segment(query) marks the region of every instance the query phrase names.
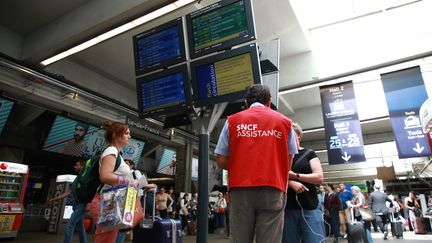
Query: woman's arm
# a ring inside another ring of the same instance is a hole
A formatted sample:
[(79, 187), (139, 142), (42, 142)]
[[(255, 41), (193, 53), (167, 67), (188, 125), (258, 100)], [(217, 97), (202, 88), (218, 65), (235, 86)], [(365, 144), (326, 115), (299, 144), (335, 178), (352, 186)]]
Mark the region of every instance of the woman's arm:
[(357, 208), (362, 206), (365, 202), (364, 196), (363, 198), (361, 195), (359, 195), (355, 198), (358, 198), (358, 200), (357, 204), (352, 204), (352, 207), (356, 207)]
[(116, 186), (120, 184), (131, 184), (135, 186), (139, 185), (138, 184), (138, 181), (128, 177), (120, 176), (114, 174), (114, 170), (116, 162), (116, 157), (114, 154), (110, 154), (102, 158), (100, 172), (100, 179), (103, 184), (107, 184), (112, 186)]
[[(307, 183), (312, 184), (322, 184), (323, 182), (323, 173), (320, 161), (318, 157), (314, 158), (309, 161), (311, 167), (312, 173), (308, 174), (299, 174), (299, 178), (298, 181)], [(290, 178), (292, 178), (291, 175), (290, 173)]]
[(168, 194), (167, 195), (168, 207), (172, 207), (173, 201), (172, 197)]
[(412, 201), (411, 200), (408, 196), (408, 198), (405, 198), (404, 202), (404, 206), (409, 209), (412, 210), (413, 208), (407, 204)]
[(116, 157), (113, 153), (104, 157), (103, 158), (101, 162), (100, 173), (100, 179), (103, 184), (107, 184), (112, 186), (116, 186), (120, 183), (125, 183), (127, 182), (125, 178), (124, 177), (120, 177), (114, 174), (114, 170), (116, 162)]

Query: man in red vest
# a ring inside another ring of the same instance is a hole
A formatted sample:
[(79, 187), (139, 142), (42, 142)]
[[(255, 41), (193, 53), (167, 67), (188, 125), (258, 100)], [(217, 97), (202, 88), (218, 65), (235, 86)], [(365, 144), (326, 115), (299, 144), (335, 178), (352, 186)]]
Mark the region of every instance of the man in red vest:
[(286, 192), (288, 181), (288, 173), (291, 168), (293, 155), (297, 153), (297, 148), (291, 120), (281, 114), (270, 109), (271, 95), (268, 87), (256, 84), (249, 87), (246, 93), (246, 105), (248, 109), (230, 116), (227, 121), (221, 133), (215, 150), (218, 167), (228, 170), (228, 185), (230, 189), (231, 205), (230, 203), (231, 242), (240, 243), (252, 243), (255, 235), (257, 243), (280, 243), (282, 239), (282, 234), (284, 218), (284, 209), (286, 202)]

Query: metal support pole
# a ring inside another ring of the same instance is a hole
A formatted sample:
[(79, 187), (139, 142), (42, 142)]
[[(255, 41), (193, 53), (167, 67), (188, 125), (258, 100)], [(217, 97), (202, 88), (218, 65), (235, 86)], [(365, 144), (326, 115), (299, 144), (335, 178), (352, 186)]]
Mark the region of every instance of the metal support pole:
[(209, 151), (209, 134), (199, 134), (199, 161), (198, 172), (199, 170), (198, 179), (198, 207), (197, 230), (197, 243), (208, 243), (208, 200), (209, 202), (208, 193), (208, 173)]

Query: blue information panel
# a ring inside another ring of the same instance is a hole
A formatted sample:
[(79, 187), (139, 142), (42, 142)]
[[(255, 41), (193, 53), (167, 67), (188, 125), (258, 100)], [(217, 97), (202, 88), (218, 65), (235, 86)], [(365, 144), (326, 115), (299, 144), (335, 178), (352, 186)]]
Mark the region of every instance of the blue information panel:
[(347, 82), (334, 85), (320, 87), (321, 99), (324, 123), (327, 149), (328, 153), (329, 164), (337, 164), (359, 162), (364, 162), (365, 160), (362, 135), (360, 123), (358, 117), (355, 97), (352, 81)]
[(137, 70), (147, 70), (159, 65), (164, 62), (170, 60), (180, 59), (182, 56), (181, 46), (180, 42), (182, 41), (179, 33), (179, 29), (177, 25), (161, 31), (147, 36), (138, 37), (136, 41), (137, 63)]
[(178, 104), (185, 103), (184, 81), (184, 77), (182, 72), (178, 72), (173, 74), (145, 82), (141, 82), (139, 89), (141, 90), (142, 98), (142, 111), (145, 112), (151, 110), (156, 110), (161, 108), (166, 107), (172, 106)]
[(423, 133), (420, 121), (419, 114), (420, 107), (428, 97), (421, 73), (420, 67), (415, 67), (381, 75), (383, 85), (394, 136), (395, 136), (397, 148), (399, 154), (399, 158), (419, 157), (430, 156), (430, 152), (428, 142), (425, 134)]

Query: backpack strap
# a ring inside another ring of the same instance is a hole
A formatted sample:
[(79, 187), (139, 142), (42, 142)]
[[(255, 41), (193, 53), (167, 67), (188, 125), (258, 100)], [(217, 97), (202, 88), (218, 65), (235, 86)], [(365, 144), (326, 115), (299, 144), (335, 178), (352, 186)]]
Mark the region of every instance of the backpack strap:
[(116, 163), (114, 169), (113, 173), (114, 172), (118, 169), (121, 164), (121, 154), (119, 151), (116, 158)]

